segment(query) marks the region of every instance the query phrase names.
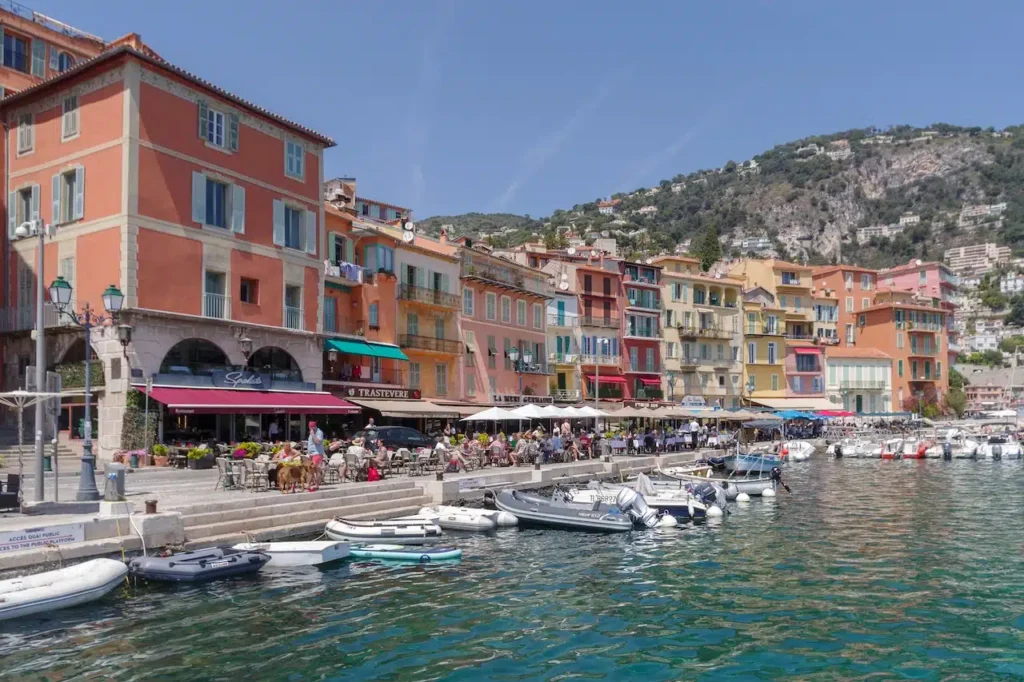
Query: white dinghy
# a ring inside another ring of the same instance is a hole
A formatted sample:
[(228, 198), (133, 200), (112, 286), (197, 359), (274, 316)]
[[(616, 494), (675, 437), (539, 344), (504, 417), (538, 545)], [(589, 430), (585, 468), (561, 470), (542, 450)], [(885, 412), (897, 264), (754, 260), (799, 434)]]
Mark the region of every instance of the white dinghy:
[(118, 586), (123, 580), (129, 569), (123, 562), (110, 559), (100, 558), (73, 565), (66, 568), (0, 581), (0, 620), (6, 620), (70, 607), (100, 599)]
[(424, 507), (419, 510), (418, 517), (433, 520), (444, 530), (479, 531), (489, 531), (499, 527), (517, 526), (518, 520), (513, 514), (504, 511), (476, 508), (439, 505), (434, 507)]
[(297, 541), (293, 542), (262, 542), (242, 543), (234, 545), (233, 549), (247, 551), (261, 552), (271, 556), (270, 560), (266, 565), (272, 567), (299, 566), (316, 566), (329, 563), (347, 558), (350, 550), (348, 543), (336, 541)]
[(416, 517), (416, 518), (373, 521), (361, 521), (338, 518), (326, 523), (325, 534), (334, 540), (356, 543), (421, 544), (429, 544), (439, 541), (442, 536), (442, 529), (433, 520)]

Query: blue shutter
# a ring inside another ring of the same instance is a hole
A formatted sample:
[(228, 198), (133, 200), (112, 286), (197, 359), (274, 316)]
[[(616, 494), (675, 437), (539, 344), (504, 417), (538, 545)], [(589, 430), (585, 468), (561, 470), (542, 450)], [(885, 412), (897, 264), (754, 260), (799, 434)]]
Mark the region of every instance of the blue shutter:
[(17, 205), (17, 192), (9, 192), (8, 205), (8, 238), (13, 240), (16, 227)]
[[(49, 47), (49, 64), (50, 70), (55, 71), (53, 72), (59, 71), (59, 50), (55, 46), (51, 45)], [(2, 35), (0, 35), (0, 45), (2, 45)]]
[(40, 186), (34, 183), (31, 187), (31, 211), (30, 220), (37, 221), (40, 219)]
[(303, 228), (306, 239), (306, 249), (307, 253), (316, 255), (317, 251), (317, 225), (316, 214), (312, 211), (304, 211)]
[(45, 78), (46, 74), (46, 44), (43, 40), (32, 39), (31, 44), (31, 71), (32, 75), (41, 78)]

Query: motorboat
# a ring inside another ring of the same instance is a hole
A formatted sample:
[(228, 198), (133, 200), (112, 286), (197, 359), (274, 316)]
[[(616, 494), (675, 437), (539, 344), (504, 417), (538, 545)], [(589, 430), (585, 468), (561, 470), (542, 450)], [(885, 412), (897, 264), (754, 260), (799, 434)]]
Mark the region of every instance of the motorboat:
[(946, 435), (944, 440), (931, 446), (926, 453), (927, 458), (939, 458), (948, 460), (955, 459), (977, 459), (981, 443), (976, 438), (959, 429), (951, 429)]
[(905, 459), (922, 459), (926, 458), (927, 453), (933, 444), (931, 441), (921, 440), (910, 438), (891, 438), (882, 442), (879, 457), (884, 460)]
[(676, 477), (686, 477), (690, 479), (699, 478), (710, 478), (713, 470), (711, 465), (701, 464), (703, 465), (677, 466), (668, 467), (664, 469), (659, 470), (667, 476)]
[[(598, 481), (592, 481), (584, 488), (572, 489), (566, 492), (574, 502), (592, 504), (597, 501), (618, 504), (624, 490), (640, 493), (646, 505), (656, 510), (660, 510), (677, 517), (695, 519), (721, 515), (726, 503), (726, 493), (713, 482), (698, 478), (697, 483), (686, 483), (680, 480), (669, 481), (670, 485), (658, 485), (644, 474), (640, 474), (635, 482), (630, 485), (609, 484)], [(672, 526), (676, 524), (673, 518), (672, 522), (658, 522), (658, 526)], [(712, 508), (718, 508), (716, 512), (707, 513)]]
[(316, 566), (330, 563), (344, 559), (349, 555), (349, 543), (334, 541), (297, 541), (295, 542), (256, 542), (235, 544), (232, 549), (253, 552), (261, 552), (270, 556), (270, 561), (266, 564), (271, 567)]
[(802, 440), (796, 441), (789, 441), (783, 442), (779, 452), (780, 456), (787, 457), (794, 461), (807, 461), (815, 451), (816, 447), (810, 442)]
[(624, 532), (632, 529), (634, 524), (633, 518), (617, 506), (598, 501), (586, 504), (573, 502), (563, 491), (557, 488), (550, 498), (532, 495), (515, 490), (502, 490), (493, 496), (493, 503), (499, 510), (511, 513), (519, 519), (520, 524), (530, 524), (557, 528), (607, 532)]
[(781, 472), (774, 469), (766, 475), (760, 473), (752, 475), (734, 476), (727, 478), (696, 477), (676, 473), (671, 469), (657, 471), (665, 478), (661, 480), (657, 479), (651, 479), (652, 484), (656, 489), (675, 486), (677, 481), (695, 484), (708, 482), (723, 489), (726, 501), (735, 501), (740, 493), (744, 493), (750, 496), (760, 496), (768, 489), (775, 491), (781, 478)]
[(739, 473), (770, 473), (772, 469), (784, 466), (785, 458), (777, 454), (767, 453), (750, 453), (738, 453), (724, 457), (723, 466), (727, 471)]
[(979, 444), (977, 456), (984, 459), (1019, 459), (1022, 455), (1022, 446), (1012, 434), (992, 434)]
[(430, 519), (415, 517), (413, 518), (384, 520), (364, 521), (336, 518), (326, 523), (325, 534), (333, 540), (355, 543), (382, 542), (389, 544), (431, 544), (439, 541), (442, 536), (442, 528)]
[(433, 546), (425, 547), (415, 547), (407, 545), (383, 544), (368, 544), (351, 546), (350, 554), (352, 558), (427, 563), (460, 559), (462, 555), (462, 550), (454, 547)]
[(826, 454), (838, 458), (863, 458), (875, 456), (877, 457), (879, 453), (879, 445), (875, 442), (864, 439), (848, 437), (830, 444), (826, 448)]
[(432, 520), (444, 530), (473, 531), (489, 531), (499, 527), (509, 527), (517, 525), (518, 519), (513, 515), (502, 511), (478, 508), (439, 505), (434, 507), (424, 507), (419, 510), (418, 517)]
[(214, 547), (200, 550), (176, 553), (168, 556), (150, 556), (136, 557), (129, 562), (128, 569), (132, 575), (156, 581), (177, 582), (200, 582), (230, 577), (254, 574), (263, 568), (270, 560), (270, 555), (260, 551), (241, 550)]
[(72, 565), (68, 567), (0, 581), (0, 621), (12, 619), (66, 608), (98, 600), (109, 593), (122, 583), (129, 569), (124, 563), (111, 559), (99, 558)]

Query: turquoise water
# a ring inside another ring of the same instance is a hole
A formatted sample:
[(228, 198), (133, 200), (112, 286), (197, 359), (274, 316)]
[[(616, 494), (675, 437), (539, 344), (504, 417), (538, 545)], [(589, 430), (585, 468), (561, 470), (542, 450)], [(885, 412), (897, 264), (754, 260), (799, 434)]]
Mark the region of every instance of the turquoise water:
[(444, 566), (345, 565), (330, 571), (301, 570), (195, 587), (137, 587), (101, 602), (21, 624), (0, 624), (0, 675), (1, 679), (222, 680), (660, 680), (995, 680), (1024, 678), (1024, 497), (1023, 468), (1017, 463), (832, 461), (823, 457), (791, 466), (785, 477), (794, 493), (736, 508), (725, 521), (667, 531), (614, 536), (530, 530), (455, 538), (466, 554), (461, 563)]

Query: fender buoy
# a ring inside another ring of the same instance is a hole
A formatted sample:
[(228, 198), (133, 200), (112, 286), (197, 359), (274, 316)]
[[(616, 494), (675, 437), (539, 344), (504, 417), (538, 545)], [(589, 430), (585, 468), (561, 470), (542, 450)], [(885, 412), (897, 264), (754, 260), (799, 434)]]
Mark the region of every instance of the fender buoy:
[(789, 450), (788, 447), (784, 447), (783, 449), (782, 447), (781, 455), (784, 456), (788, 455), (789, 454)]
[(917, 455), (920, 457), (924, 457), (927, 451), (928, 447), (926, 443), (920, 443), (917, 450)]

